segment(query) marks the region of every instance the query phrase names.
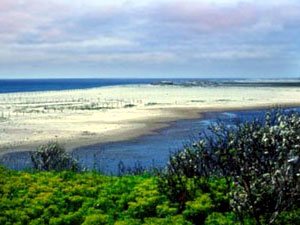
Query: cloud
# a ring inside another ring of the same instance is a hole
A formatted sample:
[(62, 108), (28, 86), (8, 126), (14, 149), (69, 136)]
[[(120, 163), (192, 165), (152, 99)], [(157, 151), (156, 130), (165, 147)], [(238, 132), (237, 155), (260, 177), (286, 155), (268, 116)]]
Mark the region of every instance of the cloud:
[[(24, 65), (30, 63), (48, 62), (69, 67), (71, 63), (85, 64), (94, 63), (113, 65), (128, 63), (134, 68), (140, 68), (140, 64), (161, 64), (168, 69), (176, 63), (179, 68), (188, 68), (195, 71), (199, 69), (196, 63), (210, 61), (214, 61), (216, 66), (225, 61), (248, 60), (249, 65), (255, 61), (262, 64), (268, 60), (282, 60), (282, 65), (288, 61), (298, 61), (299, 55), (294, 53), (300, 51), (300, 44), (297, 37), (300, 31), (300, 5), (294, 0), (268, 0), (261, 2), (250, 0), (241, 1), (237, 0), (205, 0), (201, 1), (193, 0), (143, 0), (139, 1), (127, 0), (104, 1), (90, 0), (51, 0), (43, 2), (39, 0), (0, 0), (0, 65), (11, 69), (11, 65)], [(143, 68), (151, 70), (151, 66)]]
[(264, 49), (263, 51), (255, 49), (256, 50), (244, 50), (235, 49), (231, 50), (223, 50), (210, 52), (202, 53), (195, 55), (196, 58), (210, 60), (231, 60), (260, 59), (265, 59), (272, 58), (272, 56), (274, 56), (273, 52), (268, 49)]
[(58, 54), (50, 54), (46, 52), (38, 51), (32, 51), (28, 57), (24, 58), (24, 53), (17, 51), (3, 51), (4, 54), (0, 55), (0, 65), (10, 64), (14, 64), (18, 65), (21, 60), (26, 64), (31, 64), (35, 65), (41, 63), (45, 65), (58, 65), (65, 64), (69, 65), (74, 63), (79, 64), (77, 63), (92, 65), (101, 65), (106, 64), (113, 65), (116, 61), (119, 63), (124, 63), (135, 64), (135, 63), (151, 65), (151, 64), (172, 63), (176, 63), (182, 61), (179, 57), (172, 53), (162, 52), (135, 52), (113, 53), (100, 53), (78, 54), (74, 54), (70, 58), (70, 54), (65, 52), (61, 52)]
[[(242, 3), (221, 5), (204, 3), (199, 1), (176, 1), (156, 6), (153, 11), (151, 16), (158, 18), (157, 22), (166, 25), (177, 27), (184, 27), (186, 31), (189, 29), (198, 31), (199, 32), (225, 32), (240, 31), (251, 30), (251, 28), (256, 28), (261, 27), (263, 31), (272, 31), (274, 27), (276, 31), (279, 26), (287, 26), (291, 24), (298, 24), (300, 17), (300, 9), (299, 5), (287, 5), (283, 4), (279, 5), (263, 5), (251, 3)], [(274, 24), (274, 26), (261, 26), (261, 24)]]

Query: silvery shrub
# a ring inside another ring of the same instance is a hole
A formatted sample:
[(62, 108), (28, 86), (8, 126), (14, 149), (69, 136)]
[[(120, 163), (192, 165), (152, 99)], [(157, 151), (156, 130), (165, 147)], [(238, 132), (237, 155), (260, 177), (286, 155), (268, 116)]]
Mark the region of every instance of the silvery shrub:
[(182, 151), (175, 153), (170, 159), (163, 176), (169, 186), (180, 186), (180, 181), (182, 184), (182, 177), (198, 178), (221, 177), (226, 178), (230, 192), (230, 205), (242, 221), (249, 216), (255, 220), (257, 224), (265, 223), (270, 224), (274, 223), (280, 213), (289, 210), (295, 206), (300, 206), (300, 115), (296, 112), (287, 113), (282, 110), (274, 110), (266, 113), (264, 119), (258, 119), (248, 122), (237, 123), (233, 126), (220, 122), (209, 127), (209, 134), (203, 134), (201, 140), (187, 147)]
[(77, 171), (79, 170), (79, 166), (76, 160), (73, 159), (66, 151), (64, 147), (56, 142), (49, 142), (48, 144), (42, 145), (35, 151), (34, 150), (31, 154), (31, 161), (34, 168), (34, 169), (42, 171), (49, 171), (53, 170), (57, 171), (70, 170)]

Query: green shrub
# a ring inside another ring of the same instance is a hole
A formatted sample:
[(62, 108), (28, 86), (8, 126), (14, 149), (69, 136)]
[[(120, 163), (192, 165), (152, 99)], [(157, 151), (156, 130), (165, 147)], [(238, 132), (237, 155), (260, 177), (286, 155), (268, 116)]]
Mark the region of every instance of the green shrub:
[(171, 202), (165, 201), (161, 204), (156, 206), (156, 213), (158, 217), (166, 217), (175, 215), (179, 212), (178, 211), (177, 207), (171, 205), (170, 203)]
[(92, 214), (94, 215), (90, 215), (86, 217), (84, 222), (83, 225), (101, 225), (112, 224), (112, 222), (111, 217), (107, 215), (97, 214)]
[(186, 202), (186, 206), (184, 211), (183, 212), (184, 217), (191, 221), (195, 224), (203, 224), (206, 218), (213, 210), (214, 206), (209, 194), (203, 194), (191, 201)]
[[(203, 183), (199, 182), (199, 190), (195, 192), (195, 197), (187, 201), (184, 210), (180, 212), (178, 203), (171, 202), (166, 196), (158, 191), (157, 178), (153, 176), (126, 176), (122, 177), (106, 176), (94, 173), (75, 173), (70, 171), (56, 172), (39, 172), (9, 171), (0, 167), (0, 224), (50, 224), (54, 225), (75, 224), (176, 224), (236, 224), (237, 215), (229, 210), (224, 203), (229, 200), (226, 194), (226, 182), (224, 178), (217, 178), (205, 180), (205, 187), (200, 188)], [(278, 217), (275, 224), (299, 224), (299, 206), (292, 210), (283, 212)], [(246, 217), (243, 224), (256, 224), (253, 219)]]
[(53, 224), (53, 225), (66, 224), (150, 224), (154, 221), (164, 224), (189, 224), (182, 215), (178, 215), (178, 210), (177, 205), (172, 204), (165, 196), (158, 192), (158, 190), (155, 177), (143, 176), (126, 176), (120, 177), (108, 176), (104, 176), (94, 173), (75, 173), (71, 171), (54, 172), (24, 172), (10, 171), (0, 168), (0, 224)]
[(215, 213), (211, 213), (206, 219), (204, 224), (207, 225), (236, 225), (237, 223), (238, 222), (234, 219), (236, 218), (234, 214), (232, 213), (225, 213), (213, 212)]
[(172, 224), (177, 225), (192, 225), (192, 223), (188, 221), (181, 215), (177, 215), (175, 216), (164, 218), (153, 218), (155, 217), (150, 218), (146, 218), (144, 223), (142, 224), (147, 225), (168, 225)]
[[(292, 206), (299, 205), (300, 199), (300, 117), (299, 113), (285, 113), (281, 111), (273, 111), (267, 113), (263, 120), (255, 120), (251, 122), (242, 123), (231, 126), (221, 123), (210, 127), (210, 135), (205, 135), (199, 142), (187, 147), (181, 152), (175, 153), (170, 159), (166, 169), (160, 176), (159, 186), (161, 192), (167, 194), (171, 201), (176, 201), (181, 205), (181, 209), (184, 209), (186, 202), (195, 197), (195, 193), (198, 188), (203, 191), (208, 188), (208, 182), (203, 182), (199, 186), (199, 180), (208, 180), (214, 177), (223, 177), (226, 181), (227, 188), (230, 193), (230, 205), (242, 222), (249, 217), (254, 218), (257, 224), (266, 223), (273, 223), (281, 213), (289, 210)], [(225, 197), (223, 203), (227, 204)], [(223, 196), (227, 196), (225, 192)]]
[(291, 225), (300, 224), (300, 208), (298, 208), (299, 206), (298, 207), (294, 207), (294, 208), (288, 211), (283, 212), (279, 215), (277, 220), (276, 220), (274, 224), (281, 225), (279, 224)]

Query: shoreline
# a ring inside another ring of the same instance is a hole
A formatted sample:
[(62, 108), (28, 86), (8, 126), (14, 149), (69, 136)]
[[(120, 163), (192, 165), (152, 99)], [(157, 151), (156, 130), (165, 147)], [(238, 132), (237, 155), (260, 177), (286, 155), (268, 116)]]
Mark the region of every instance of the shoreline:
[(270, 87), (191, 87), (154, 86), (142, 84), (128, 84), (84, 89), (53, 91), (12, 93), (0, 95), (0, 155), (10, 152), (29, 150), (34, 150), (38, 146), (53, 140), (63, 144), (68, 151), (80, 147), (97, 144), (127, 140), (154, 133), (158, 130), (169, 126), (170, 122), (178, 120), (202, 118), (204, 112), (220, 112), (271, 108), (275, 106), (288, 107), (295, 107), (300, 106), (300, 88)]
[[(67, 151), (70, 153), (83, 147), (92, 146), (125, 141), (129, 141), (133, 139), (137, 139), (143, 136), (148, 135), (154, 134), (162, 129), (170, 127), (172, 122), (183, 120), (191, 120), (195, 119), (200, 120), (206, 120), (205, 113), (217, 113), (230, 112), (243, 111), (266, 110), (276, 108), (273, 104), (268, 105), (253, 106), (235, 107), (223, 107), (217, 108), (213, 107), (207, 108), (189, 108), (189, 111), (187, 113), (187, 108), (164, 108), (159, 110), (171, 111), (172, 116), (167, 118), (166, 116), (155, 119), (151, 119), (146, 122), (146, 126), (142, 128), (134, 128), (120, 131), (112, 135), (108, 135), (103, 138), (103, 136), (96, 136), (92, 138), (86, 138), (86, 140), (67, 139), (58, 141), (60, 143), (65, 146)], [(36, 143), (22, 146), (19, 146), (12, 150), (12, 149), (5, 150), (0, 152), (0, 157), (1, 157), (7, 154), (22, 153), (27, 153), (32, 151), (36, 149), (37, 145)], [(280, 108), (287, 108), (300, 107), (300, 103), (292, 103), (288, 104), (278, 104)], [(184, 113), (179, 116), (173, 116), (179, 113)], [(44, 142), (39, 144), (44, 144), (48, 142)]]

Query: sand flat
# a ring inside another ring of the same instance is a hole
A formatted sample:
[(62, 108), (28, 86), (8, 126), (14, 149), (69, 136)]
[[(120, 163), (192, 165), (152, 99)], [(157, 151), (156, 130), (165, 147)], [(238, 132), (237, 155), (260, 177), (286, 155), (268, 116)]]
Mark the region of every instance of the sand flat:
[(30, 150), (35, 148), (39, 145), (49, 141), (56, 140), (64, 144), (67, 149), (97, 143), (124, 140), (153, 132), (157, 129), (166, 126), (168, 121), (190, 118), (196, 118), (201, 116), (198, 112), (209, 111), (215, 111), (233, 109), (260, 108), (282, 105), (300, 106), (300, 88), (294, 87), (191, 87), (165, 86), (139, 85), (125, 85), (78, 90), (36, 92), (0, 94), (0, 153), (18, 150)]

